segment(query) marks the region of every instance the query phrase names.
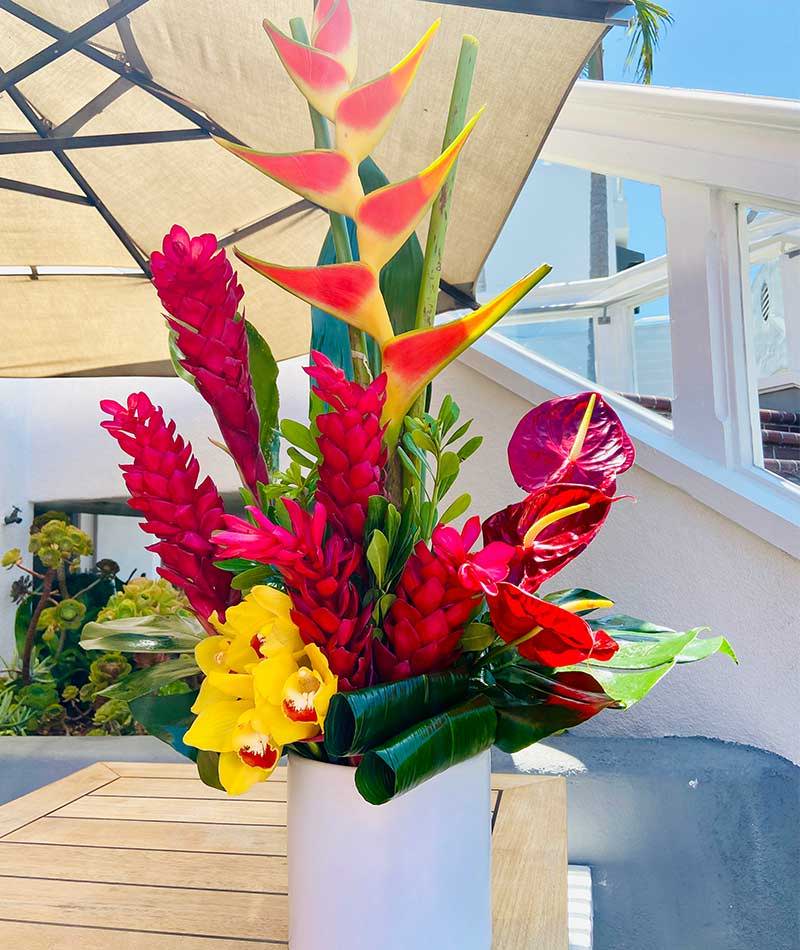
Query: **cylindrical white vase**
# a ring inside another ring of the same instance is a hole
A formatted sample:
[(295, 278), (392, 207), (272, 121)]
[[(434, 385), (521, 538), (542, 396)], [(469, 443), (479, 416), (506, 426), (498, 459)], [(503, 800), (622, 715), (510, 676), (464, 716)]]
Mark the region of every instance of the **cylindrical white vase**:
[(384, 805), (372, 806), (363, 800), (354, 785), (354, 768), (321, 763), (290, 754), (288, 774), (289, 950), (479, 950), (491, 950), (491, 904), (490, 755), (488, 751), (450, 769)]

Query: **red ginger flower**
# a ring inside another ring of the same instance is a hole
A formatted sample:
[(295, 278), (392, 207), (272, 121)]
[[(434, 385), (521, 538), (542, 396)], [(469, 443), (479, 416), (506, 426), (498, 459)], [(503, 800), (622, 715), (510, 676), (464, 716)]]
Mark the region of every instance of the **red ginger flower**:
[(315, 394), (331, 407), (331, 411), (318, 415), (316, 421), (320, 434), (317, 440), (321, 455), (316, 498), (325, 506), (332, 524), (343, 534), (358, 543), (362, 543), (369, 498), (383, 492), (384, 468), (388, 457), (382, 438), (385, 428), (381, 426), (381, 415), (386, 398), (386, 375), (382, 374), (367, 386), (347, 380), (344, 373), (320, 352), (311, 352), (314, 364), (305, 370), (314, 380), (312, 387)]
[(385, 680), (400, 680), (410, 676), (442, 670), (452, 665), (457, 656), (459, 643), (465, 627), (479, 606), (485, 589), (492, 590), (506, 576), (509, 561), (516, 551), (513, 547), (499, 542), (490, 545), (473, 555), (468, 553), (480, 534), (480, 519), (471, 518), (460, 533), (453, 527), (439, 526), (433, 533), (430, 549), (420, 540), (407, 562), (396, 588), (397, 598), (392, 605), (384, 622), (385, 642), (375, 641), (375, 659), (381, 678)]
[(134, 461), (120, 466), (131, 495), (128, 504), (146, 516), (141, 528), (160, 539), (148, 548), (160, 556), (162, 564), (158, 569), (160, 575), (184, 591), (192, 607), (201, 619), (206, 620), (214, 611), (223, 619), (227, 606), (238, 601), (239, 594), (231, 589), (231, 575), (212, 564), (215, 548), (210, 535), (223, 524), (224, 511), (221, 498), (212, 480), (208, 477), (198, 484), (199, 466), (189, 443), (176, 433), (174, 421), (165, 422), (161, 407), (155, 407), (143, 392), (129, 395), (126, 407), (112, 400), (101, 401), (101, 409), (113, 417), (101, 423)]
[(293, 604), (292, 619), (299, 629), (304, 643), (315, 643), (323, 650), (331, 669), (339, 678), (339, 689), (345, 691), (364, 687), (372, 681), (372, 640), (371, 605), (365, 605), (353, 579), (362, 562), (361, 548), (334, 532), (326, 541), (327, 513), (322, 504), (317, 503), (312, 516), (293, 501), (283, 499), (291, 521), (291, 530), (276, 525), (255, 508), (247, 508), (256, 525), (230, 515), (225, 518), (226, 531), (217, 532), (215, 539), (224, 557), (246, 557), (272, 564), (281, 571)]
[(222, 435), (246, 486), (255, 493), (257, 482), (268, 482), (268, 474), (259, 443), (259, 419), (252, 392), (245, 321), (237, 317), (237, 308), (243, 296), (243, 290), (223, 249), (217, 253), (217, 238), (210, 233), (191, 238), (184, 228), (174, 225), (164, 239), (161, 252), (155, 251), (151, 257), (153, 281), (162, 303), (169, 314), (168, 325), (175, 332), (177, 345), (183, 356), (179, 363), (195, 378), (198, 390), (213, 410)]

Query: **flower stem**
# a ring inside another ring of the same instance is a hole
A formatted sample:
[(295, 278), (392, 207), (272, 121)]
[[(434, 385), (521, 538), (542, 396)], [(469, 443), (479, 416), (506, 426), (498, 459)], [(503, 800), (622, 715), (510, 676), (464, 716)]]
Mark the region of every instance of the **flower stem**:
[[(370, 374), (368, 369), (366, 340), (364, 332), (352, 327), (348, 327), (352, 356), (354, 379), (363, 385), (370, 383)], [(345, 216), (340, 213), (329, 211), (331, 231), (338, 263), (350, 262), (354, 260)], [(316, 148), (328, 149), (332, 148), (330, 130), (327, 120), (308, 103)], [(311, 45), (304, 20), (298, 16), (290, 20), (290, 29), (292, 37), (298, 42)]]
[(34, 642), (38, 621), (52, 590), (56, 575), (55, 570), (51, 569), (45, 574), (41, 595), (31, 617), (26, 633), (22, 659), (22, 680), (24, 685), (28, 685), (31, 681), (31, 660)]

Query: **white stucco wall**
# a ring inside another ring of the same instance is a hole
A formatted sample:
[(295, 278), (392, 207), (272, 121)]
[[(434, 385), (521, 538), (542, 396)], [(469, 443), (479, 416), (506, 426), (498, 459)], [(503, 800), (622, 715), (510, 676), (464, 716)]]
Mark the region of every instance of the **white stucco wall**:
[[(800, 680), (800, 628), (797, 605), (800, 582), (800, 563), (680, 491), (636, 467), (622, 480), (621, 489), (638, 497), (637, 504), (619, 503), (593, 546), (554, 581), (557, 586), (584, 585), (615, 598), (620, 610), (679, 628), (707, 624), (730, 637), (742, 661), (738, 668), (722, 657), (675, 670), (643, 704), (626, 713), (609, 712), (581, 728), (582, 733), (639, 735), (703, 735), (754, 744), (800, 762), (796, 689)], [(215, 428), (207, 407), (185, 383), (175, 379), (54, 379), (46, 380), (0, 380), (0, 421), (4, 450), (0, 455), (0, 550), (26, 546), (32, 501), (124, 497), (124, 488), (117, 465), (123, 459), (113, 440), (98, 427), (100, 397), (123, 399), (133, 389), (145, 389), (176, 419), (180, 432), (192, 441), (204, 472), (213, 476), (222, 491), (236, 489), (235, 472), (226, 457), (206, 440)], [(459, 489), (472, 492), (475, 511), (485, 516), (521, 497), (508, 472), (505, 453), (509, 435), (530, 404), (461, 363), (445, 372), (435, 395), (450, 390), (466, 417), (475, 417), (474, 431), (485, 436), (485, 445), (464, 467)], [(283, 414), (302, 419), (307, 407), (307, 384), (299, 359), (282, 364), (281, 385)], [(10, 659), (12, 607), (7, 594), (12, 575), (0, 572), (0, 655)], [(24, 525), (2, 526), (2, 517), (13, 503), (23, 506)]]

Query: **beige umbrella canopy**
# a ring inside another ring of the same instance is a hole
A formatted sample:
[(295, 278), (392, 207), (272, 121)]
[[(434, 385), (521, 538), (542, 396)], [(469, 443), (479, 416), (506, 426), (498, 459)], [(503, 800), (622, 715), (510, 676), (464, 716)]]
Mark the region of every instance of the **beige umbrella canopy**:
[[(313, 264), (327, 229), (327, 215), (222, 150), (208, 136), (216, 132), (263, 150), (290, 151), (313, 146), (307, 105), (285, 74), (260, 24), (265, 14), (285, 30), (292, 15), (311, 15), (311, 0), (0, 0), (0, 282), (2, 333), (0, 376), (40, 376), (89, 373), (161, 373), (167, 365), (167, 340), (158, 300), (148, 280), (148, 256), (175, 221), (194, 233), (209, 231), (254, 255), (286, 264)], [(443, 268), (442, 308), (464, 302), (456, 288), (468, 294), (561, 105), (588, 54), (607, 29), (606, 16), (626, 5), (595, 0), (520, 0), (489, 4), (383, 0), (351, 0), (360, 36), (359, 81), (373, 78), (402, 58), (437, 16), (443, 21), (407, 100), (374, 158), (392, 180), (421, 170), (439, 153), (461, 35), (474, 34), (481, 42), (471, 103), (488, 107), (461, 161)], [(282, 359), (308, 351), (308, 308), (241, 266), (247, 313)]]

